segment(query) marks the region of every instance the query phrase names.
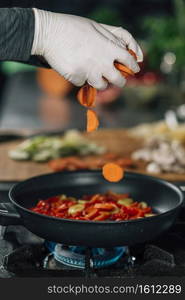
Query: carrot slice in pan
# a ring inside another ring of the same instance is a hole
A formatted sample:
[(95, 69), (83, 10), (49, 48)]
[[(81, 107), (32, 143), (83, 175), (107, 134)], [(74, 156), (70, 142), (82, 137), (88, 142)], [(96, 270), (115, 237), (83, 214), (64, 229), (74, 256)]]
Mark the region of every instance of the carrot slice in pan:
[(88, 109), (87, 112), (87, 132), (91, 132), (96, 130), (98, 128), (99, 124), (99, 120), (98, 120), (96, 112), (92, 110)]
[(97, 90), (88, 84), (86, 84), (82, 87), (81, 87), (77, 94), (77, 98), (80, 104), (86, 107), (93, 107), (95, 103), (96, 98)]
[(123, 168), (122, 168), (118, 165), (114, 163), (108, 163), (103, 166), (103, 175), (105, 179), (111, 182), (116, 182), (120, 181), (123, 177), (124, 176), (124, 172)]

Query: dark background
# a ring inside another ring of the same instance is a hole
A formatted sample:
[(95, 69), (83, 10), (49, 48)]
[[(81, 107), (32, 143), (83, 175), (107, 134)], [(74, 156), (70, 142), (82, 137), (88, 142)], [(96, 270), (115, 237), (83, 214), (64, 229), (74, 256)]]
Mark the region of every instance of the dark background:
[(94, 11), (102, 7), (105, 7), (113, 12), (115, 10), (119, 12), (120, 18), (126, 24), (128, 24), (128, 30), (132, 30), (135, 34), (137, 30), (137, 25), (140, 21), (143, 15), (158, 15), (165, 14), (163, 15), (173, 14), (173, 1), (169, 0), (120, 0), (61, 0), (23, 0), (0, 0), (0, 7), (35, 7), (51, 11), (67, 13), (85, 16), (89, 16)]

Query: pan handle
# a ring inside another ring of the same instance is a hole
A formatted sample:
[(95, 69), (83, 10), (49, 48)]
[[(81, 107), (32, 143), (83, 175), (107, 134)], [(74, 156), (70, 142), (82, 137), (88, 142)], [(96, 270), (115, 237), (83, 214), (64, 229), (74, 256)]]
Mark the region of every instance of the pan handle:
[(0, 203), (0, 225), (4, 226), (13, 225), (22, 225), (22, 219), (21, 217), (14, 207), (12, 203), (8, 203), (4, 202), (6, 203)]

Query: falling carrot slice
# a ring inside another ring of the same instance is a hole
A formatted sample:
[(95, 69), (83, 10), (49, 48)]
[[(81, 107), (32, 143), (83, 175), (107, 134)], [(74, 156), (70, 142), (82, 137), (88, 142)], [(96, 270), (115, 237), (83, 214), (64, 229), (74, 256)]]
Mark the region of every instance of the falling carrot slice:
[(87, 112), (87, 132), (91, 132), (96, 130), (98, 128), (99, 124), (99, 120), (98, 120), (96, 112), (92, 110), (88, 109)]
[(86, 107), (93, 107), (96, 99), (97, 90), (88, 84), (87, 84), (80, 88), (80, 89), (77, 94), (77, 98), (80, 104)]
[(114, 163), (108, 163), (103, 166), (103, 175), (105, 179), (111, 182), (116, 182), (120, 181), (123, 177), (124, 176), (124, 172), (123, 168), (122, 168), (118, 165)]

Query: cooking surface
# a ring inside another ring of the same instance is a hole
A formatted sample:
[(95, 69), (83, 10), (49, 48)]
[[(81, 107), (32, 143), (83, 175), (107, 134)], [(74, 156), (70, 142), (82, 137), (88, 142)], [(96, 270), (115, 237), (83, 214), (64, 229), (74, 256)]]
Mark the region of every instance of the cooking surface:
[[(19, 162), (13, 160), (8, 157), (8, 151), (16, 146), (20, 141), (4, 143), (0, 143), (0, 170), (3, 170), (3, 172), (0, 172), (0, 181), (16, 181), (23, 180), (29, 177), (51, 172), (51, 170), (46, 163), (24, 162), (23, 161)], [(123, 154), (126, 156), (128, 156), (132, 150), (137, 148), (137, 142), (131, 138), (127, 136), (126, 131), (122, 130), (113, 131), (115, 130), (110, 130), (102, 131), (100, 130), (87, 136), (91, 140), (97, 141), (98, 144), (105, 145), (112, 152)]]

